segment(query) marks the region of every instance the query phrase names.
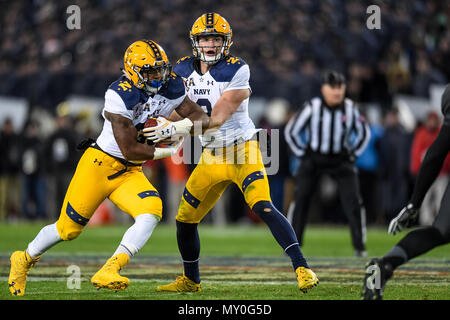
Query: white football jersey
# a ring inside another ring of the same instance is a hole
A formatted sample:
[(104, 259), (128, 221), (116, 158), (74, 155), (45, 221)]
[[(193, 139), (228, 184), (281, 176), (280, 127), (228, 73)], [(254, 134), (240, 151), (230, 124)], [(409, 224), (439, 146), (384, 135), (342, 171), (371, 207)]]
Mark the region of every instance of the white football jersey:
[[(229, 90), (244, 89), (250, 89), (249, 81), (250, 75), (250, 71), (248, 66), (241, 58), (231, 56), (222, 60), (216, 64), (206, 73), (202, 75), (196, 67), (197, 59), (193, 57), (187, 57), (180, 59), (174, 67), (173, 71), (178, 75), (182, 77), (186, 85), (188, 97), (202, 107), (209, 116), (216, 103), (224, 92)], [(241, 104), (230, 118), (222, 125), (218, 131), (204, 134), (199, 136), (201, 142), (203, 147), (214, 148), (228, 146), (240, 140), (246, 141), (250, 139), (257, 131), (253, 122), (250, 118), (248, 112), (248, 105), (249, 99), (247, 98)]]
[(112, 156), (124, 159), (113, 133), (111, 122), (105, 118), (104, 111), (123, 116), (131, 120), (138, 131), (142, 130), (147, 119), (153, 117), (160, 115), (167, 117), (171, 115), (172, 111), (179, 106), (186, 96), (186, 92), (183, 80), (179, 77), (171, 74), (168, 82), (157, 94), (152, 97), (147, 94), (144, 90), (141, 90), (132, 85), (130, 81), (124, 76), (111, 84), (105, 94), (105, 105), (102, 114), (105, 119), (103, 129), (96, 141), (99, 147), (104, 151)]

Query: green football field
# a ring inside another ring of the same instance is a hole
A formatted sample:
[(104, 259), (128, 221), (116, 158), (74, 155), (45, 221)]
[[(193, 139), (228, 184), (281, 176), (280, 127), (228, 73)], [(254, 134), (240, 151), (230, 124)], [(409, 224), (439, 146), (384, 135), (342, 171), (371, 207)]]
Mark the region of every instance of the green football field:
[[(390, 236), (385, 229), (369, 228), (367, 234), (368, 258), (354, 258), (348, 228), (344, 226), (309, 226), (306, 231), (303, 252), (312, 268), (321, 280), (319, 286), (304, 294), (297, 289), (297, 281), (288, 257), (284, 254), (265, 225), (214, 227), (210, 225), (200, 225), (201, 251), (200, 263), (203, 291), (199, 293), (157, 293), (156, 286), (170, 282), (182, 273), (181, 260), (178, 252), (174, 225), (160, 224), (146, 245), (120, 273), (130, 279), (130, 286), (124, 291), (114, 292), (103, 289), (98, 291), (90, 284), (90, 278), (114, 252), (128, 225), (89, 227), (74, 241), (60, 243), (48, 251), (30, 272), (25, 297), (12, 297), (8, 291), (9, 257), (14, 250), (24, 250), (44, 224), (2, 224), (0, 228), (0, 277), (4, 284), (0, 292), (0, 300), (15, 299), (52, 300), (114, 300), (118, 299), (133, 300), (352, 300), (359, 299), (365, 264), (370, 257), (383, 255), (406, 234)], [(409, 262), (398, 269), (386, 287), (385, 300), (450, 300), (450, 245), (438, 248)], [(80, 276), (79, 289), (73, 275), (70, 270), (78, 270)]]

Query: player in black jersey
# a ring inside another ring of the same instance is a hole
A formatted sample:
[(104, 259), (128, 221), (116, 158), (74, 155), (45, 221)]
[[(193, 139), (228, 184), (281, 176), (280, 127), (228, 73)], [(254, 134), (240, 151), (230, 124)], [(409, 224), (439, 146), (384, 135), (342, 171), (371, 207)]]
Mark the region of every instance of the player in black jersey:
[[(377, 300), (382, 299), (386, 281), (391, 278), (395, 269), (410, 260), (427, 252), (436, 247), (450, 242), (450, 182), (442, 199), (439, 212), (431, 226), (419, 228), (410, 232), (391, 249), (384, 257), (372, 259), (367, 265), (361, 295), (364, 300)], [(402, 230), (416, 225), (419, 209), (427, 192), (437, 176), (450, 149), (450, 85), (447, 86), (442, 96), (442, 102), (441, 106), (444, 117), (444, 122), (436, 139), (427, 151), (422, 163), (410, 201), (390, 223), (388, 232), (393, 235)]]

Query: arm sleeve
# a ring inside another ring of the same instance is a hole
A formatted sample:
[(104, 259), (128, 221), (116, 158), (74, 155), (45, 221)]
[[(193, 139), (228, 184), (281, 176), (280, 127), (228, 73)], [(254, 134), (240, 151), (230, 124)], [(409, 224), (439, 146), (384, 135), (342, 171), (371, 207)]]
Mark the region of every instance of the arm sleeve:
[(249, 84), (250, 74), (249, 65), (245, 65), (240, 68), (239, 69), (233, 77), (224, 91), (232, 90), (245, 89), (251, 89)]
[(443, 125), (437, 137), (426, 153), (421, 166), (419, 172), (410, 202), (417, 208), (420, 207), (427, 192), (439, 173), (450, 148), (450, 125)]
[(121, 115), (131, 120), (133, 120), (132, 110), (128, 110), (124, 102), (118, 93), (117, 94), (114, 90), (108, 89), (105, 94), (105, 105), (103, 111), (106, 111), (112, 113)]

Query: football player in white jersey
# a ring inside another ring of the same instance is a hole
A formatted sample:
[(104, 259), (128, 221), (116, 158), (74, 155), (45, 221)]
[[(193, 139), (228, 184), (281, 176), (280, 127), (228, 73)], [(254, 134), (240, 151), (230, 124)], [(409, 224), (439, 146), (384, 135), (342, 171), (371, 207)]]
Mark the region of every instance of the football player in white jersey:
[(129, 280), (118, 273), (144, 245), (150, 237), (162, 214), (162, 203), (157, 191), (143, 174), (141, 164), (146, 160), (163, 158), (176, 154), (183, 139), (166, 148), (150, 143), (139, 134), (148, 118), (159, 116), (170, 116), (174, 109), (183, 119), (172, 124), (178, 133), (189, 134), (193, 121), (199, 121), (206, 128), (209, 122), (208, 116), (186, 96), (185, 87), (182, 79), (171, 72), (171, 67), (165, 52), (156, 42), (147, 40), (133, 42), (125, 52), (123, 75), (109, 86), (105, 94), (105, 104), (102, 114), (105, 120), (103, 129), (97, 140), (85, 141), (80, 148), (84, 151), (67, 191), (58, 221), (43, 228), (25, 250), (14, 252), (11, 257), (11, 269), (8, 283), (10, 292), (14, 295), (21, 296), (25, 294), (26, 278), (30, 269), (48, 249), (61, 241), (76, 239), (99, 205), (107, 198), (134, 218), (135, 222), (125, 233), (121, 242), (114, 254), (98, 272), (90, 280), (96, 288), (108, 288), (114, 290), (125, 289), (129, 284)]
[[(232, 43), (232, 31), (228, 22), (218, 13), (205, 13), (194, 22), (190, 34), (194, 56), (181, 58), (174, 67), (174, 73), (183, 78), (188, 89), (189, 98), (201, 106), (210, 117), (209, 130), (199, 137), (204, 148), (199, 162), (189, 178), (183, 193), (176, 220), (178, 246), (183, 260), (184, 272), (171, 284), (158, 286), (157, 291), (190, 292), (201, 291), (199, 264), (200, 243), (197, 226), (215, 204), (230, 183), (234, 183), (240, 188), (248, 205), (269, 227), (276, 240), (291, 259), (294, 270), (297, 275), (299, 289), (304, 292), (318, 284), (318, 278), (308, 265), (301, 251), (293, 229), (287, 220), (272, 204), (268, 180), (259, 147), (256, 129), (248, 113), (248, 102), (251, 91), (249, 83), (250, 74), (249, 67), (242, 59), (229, 54)], [(164, 131), (158, 130), (152, 138), (156, 141), (164, 138), (174, 130)]]

